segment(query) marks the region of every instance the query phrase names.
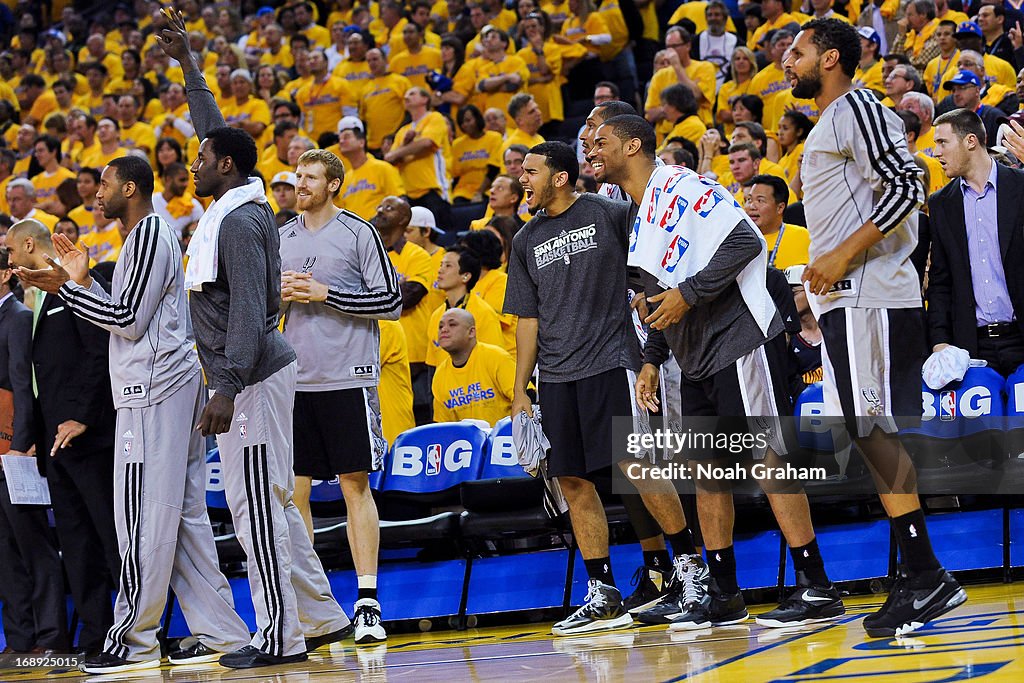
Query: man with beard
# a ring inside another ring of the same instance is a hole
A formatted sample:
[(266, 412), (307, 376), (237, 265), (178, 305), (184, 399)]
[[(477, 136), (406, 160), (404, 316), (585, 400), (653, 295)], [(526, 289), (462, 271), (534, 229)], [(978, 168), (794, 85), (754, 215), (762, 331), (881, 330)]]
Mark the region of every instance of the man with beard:
[(303, 514), (311, 540), (313, 526), (308, 504), (312, 479), (328, 480), (338, 477), (348, 513), (347, 535), (358, 580), (358, 598), (354, 609), (355, 640), (358, 645), (386, 640), (377, 593), (377, 558), (379, 546), (379, 515), (369, 487), (368, 472), (381, 468), (387, 447), (382, 435), (380, 404), (377, 392), (380, 370), (378, 320), (399, 320), (402, 301), (397, 275), (378, 232), (365, 220), (332, 204), (341, 189), (344, 172), (340, 158), (325, 150), (311, 150), (300, 156), (297, 167), (297, 207), (302, 213), (281, 229), (282, 289), (285, 339), (295, 348), (298, 359), (298, 383), (294, 401), (295, 501)]
[(917, 244), (917, 208), (925, 198), (918, 168), (907, 150), (903, 122), (868, 91), (853, 89), (851, 81), (860, 57), (859, 37), (852, 26), (830, 19), (805, 23), (783, 65), (797, 97), (814, 98), (822, 117), (805, 142), (801, 176), (804, 181), (804, 205), (810, 236), (810, 262), (802, 275), (822, 333), (823, 385), (826, 415), (842, 415), (879, 484), (879, 495), (892, 524), (904, 564), (883, 608), (863, 620), (868, 636), (889, 638), (913, 631), (965, 602), (968, 596), (935, 557), (917, 492), (913, 463), (897, 437), (897, 416), (921, 416), (920, 384), (926, 344), (920, 284), (910, 257)]
[(105, 217), (132, 226), (116, 265), (109, 295), (90, 275), (88, 254), (75, 248), (65, 235), (55, 234), (52, 241), (60, 262), (47, 258), (52, 270), (19, 270), (23, 281), (60, 297), (80, 317), (110, 332), (110, 369), (121, 447), (115, 449), (114, 510), (122, 563), (113, 623), (102, 652), (82, 661), (82, 671), (93, 674), (132, 671), (160, 667), (160, 645), (156, 636), (164, 613), (168, 587), (173, 588), (196, 639), (193, 645), (170, 653), (171, 664), (210, 662), (248, 642), (248, 628), (234, 611), (231, 590), (220, 568), (206, 507), (205, 440), (194, 430), (206, 398), (191, 331), (177, 235), (153, 209), (153, 173), (147, 161), (131, 155), (113, 160), (103, 171), (96, 200)]
[[(740, 280), (750, 263), (766, 257), (767, 248), (756, 229), (747, 219), (720, 227), (728, 233), (706, 265), (674, 288), (666, 290), (656, 284), (654, 273), (644, 274), (649, 303), (661, 305), (644, 321), (651, 325), (642, 369), (636, 383), (637, 402), (655, 412), (660, 368), (670, 348), (682, 369), (682, 414), (685, 419), (704, 416), (776, 419), (791, 414), (785, 372), (787, 366), (786, 341), (780, 316), (773, 310), (765, 333), (758, 325)], [(680, 581), (672, 597), (638, 618), (649, 623), (671, 623), (673, 631), (722, 625), (745, 619), (747, 614), (737, 581), (733, 539), (734, 508), (730, 492), (717, 490), (706, 483), (697, 486), (697, 508), (708, 558), (707, 568), (698, 555), (686, 561), (700, 567), (711, 580), (695, 581), (693, 575), (678, 573)], [(846, 611), (837, 591), (828, 578), (812, 526), (806, 494), (765, 489), (769, 502), (790, 548), (797, 577), (797, 590), (774, 611), (757, 617), (759, 625), (787, 627), (835, 618)], [(656, 168), (654, 131), (640, 116), (622, 115), (607, 119), (595, 132), (590, 157), (600, 182), (620, 185), (633, 204), (627, 223), (632, 227)], [(769, 464), (787, 453), (787, 442), (778, 442), (764, 457)], [(751, 278), (767, 298), (765, 265), (760, 266)], [(701, 178), (699, 188), (724, 197), (725, 189)], [(680, 192), (679, 202), (700, 207)], [(705, 224), (715, 223), (716, 214), (710, 214)]]

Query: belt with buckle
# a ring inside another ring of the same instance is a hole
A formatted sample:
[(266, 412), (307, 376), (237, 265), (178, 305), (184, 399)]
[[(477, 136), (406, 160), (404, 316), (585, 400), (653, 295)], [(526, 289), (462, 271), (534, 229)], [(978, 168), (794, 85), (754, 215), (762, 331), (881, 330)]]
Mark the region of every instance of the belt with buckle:
[(978, 334), (979, 338), (997, 338), (1015, 333), (1019, 333), (1019, 325), (1015, 322), (1002, 322), (1000, 323), (995, 323), (978, 327)]

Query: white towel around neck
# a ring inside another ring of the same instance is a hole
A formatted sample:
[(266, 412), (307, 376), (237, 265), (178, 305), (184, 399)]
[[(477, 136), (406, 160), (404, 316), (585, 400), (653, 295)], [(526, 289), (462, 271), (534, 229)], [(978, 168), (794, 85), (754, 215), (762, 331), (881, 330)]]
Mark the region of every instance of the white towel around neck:
[(648, 183), (629, 237), (628, 265), (638, 267), (657, 278), (662, 288), (673, 288), (706, 267), (725, 239), (741, 221), (746, 221), (761, 242), (761, 251), (736, 277), (742, 296), (763, 334), (766, 334), (777, 309), (766, 287), (767, 249), (763, 236), (727, 190), (718, 183), (680, 166), (664, 166), (655, 169)]
[(265, 203), (267, 199), (263, 182), (258, 178), (250, 178), (247, 184), (227, 191), (220, 199), (213, 202), (200, 219), (187, 249), (188, 262), (186, 268), (184, 285), (187, 290), (201, 291), (203, 284), (215, 281), (217, 277), (219, 232), (223, 219), (231, 212), (248, 202)]

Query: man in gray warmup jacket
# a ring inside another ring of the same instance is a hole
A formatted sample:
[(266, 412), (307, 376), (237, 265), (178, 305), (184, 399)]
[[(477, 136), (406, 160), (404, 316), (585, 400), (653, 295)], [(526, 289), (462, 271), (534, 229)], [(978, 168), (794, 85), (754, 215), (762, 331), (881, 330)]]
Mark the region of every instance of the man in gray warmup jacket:
[[(205, 245), (212, 251), (212, 275), (193, 287), (190, 303), (199, 355), (213, 393), (198, 423), (203, 435), (217, 434), (225, 481), (225, 493), (239, 541), (246, 553), (257, 628), (250, 644), (219, 659), (222, 665), (234, 668), (250, 668), (305, 660), (307, 651), (347, 636), (351, 624), (335, 599), (292, 496), (294, 484), (292, 438), (293, 402), (297, 379), (296, 356), (277, 328), (281, 291), (281, 266), (278, 228), (267, 202), (247, 201), (227, 212), (220, 221), (215, 244)], [(202, 142), (192, 167), (198, 196), (210, 196), (228, 206), (239, 189), (245, 190), (258, 157), (255, 143), (248, 133), (226, 125), (190, 48), (181, 14), (164, 12), (170, 27), (161, 31), (161, 43), (166, 53), (182, 64), (192, 121)], [(211, 256), (192, 249), (203, 243), (203, 221), (190, 245), (190, 270), (195, 260)]]
[(54, 235), (53, 245), (61, 266), (51, 261), (52, 269), (28, 271), (24, 280), (62, 298), (77, 316), (110, 332), (110, 371), (119, 438), (114, 471), (114, 512), (122, 564), (113, 621), (102, 652), (84, 659), (79, 666), (84, 672), (94, 674), (132, 671), (160, 667), (160, 646), (157, 637), (170, 586), (178, 597), (187, 621), (196, 637), (169, 657), (174, 664), (207, 662), (242, 646), (249, 638), (247, 627), (234, 611), (230, 586), (220, 570), (205, 501), (205, 441), (193, 429), (205, 402), (199, 363), (193, 345), (178, 242), (167, 223), (152, 211), (153, 171), (146, 160), (130, 156), (114, 160), (103, 171), (96, 201), (108, 219), (119, 219), (131, 228), (114, 271), (110, 295), (90, 275), (87, 256), (61, 235)]

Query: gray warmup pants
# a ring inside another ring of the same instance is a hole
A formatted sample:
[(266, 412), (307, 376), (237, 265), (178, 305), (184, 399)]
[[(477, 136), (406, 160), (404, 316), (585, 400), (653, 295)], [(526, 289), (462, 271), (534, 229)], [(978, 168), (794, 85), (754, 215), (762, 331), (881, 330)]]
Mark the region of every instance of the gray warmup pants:
[(249, 580), (256, 617), (257, 631), (250, 644), (275, 657), (305, 652), (305, 638), (323, 635), (345, 628), (350, 621), (333, 596), (321, 563), (315, 554), (300, 512), (293, 502), (293, 408), (298, 365), (294, 362), (262, 381), (244, 388), (235, 398), (233, 423), (226, 433), (218, 435), (227, 502), (232, 514), (236, 534), (247, 556)]
[(134, 662), (161, 657), (157, 636), (165, 607), (169, 585), (174, 591), (192, 633), (211, 649), (227, 653), (244, 646), (250, 637), (246, 625), (235, 612), (229, 584), (221, 572), (206, 505), (206, 475), (205, 440), (195, 429), (205, 403), (202, 375), (198, 372), (163, 402), (146, 408), (123, 408), (118, 410), (115, 461), (115, 521), (122, 563), (113, 624), (106, 638), (105, 652)]

